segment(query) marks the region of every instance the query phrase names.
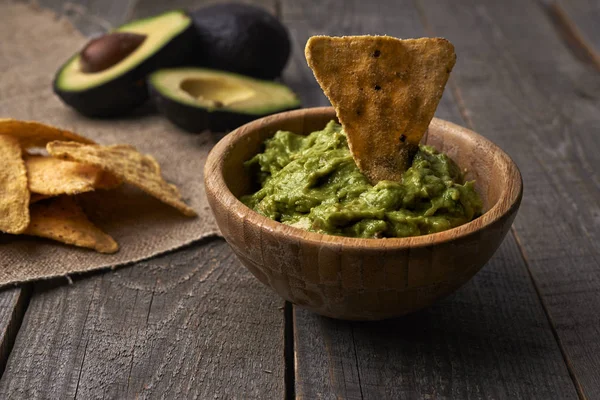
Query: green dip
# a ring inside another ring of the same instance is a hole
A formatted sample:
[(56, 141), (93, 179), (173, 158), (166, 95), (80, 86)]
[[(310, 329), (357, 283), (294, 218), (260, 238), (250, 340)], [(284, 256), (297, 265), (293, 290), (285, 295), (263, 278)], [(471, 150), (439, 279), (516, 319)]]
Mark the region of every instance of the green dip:
[(400, 237), (415, 236), (438, 232), (455, 227), (470, 221), (481, 213), (482, 203), (472, 181), (464, 183), (460, 169), (447, 155), (439, 153), (431, 146), (421, 145), (410, 168), (404, 173), (401, 182), (382, 181), (372, 186), (356, 166), (348, 147), (346, 136), (339, 124), (331, 120), (324, 129), (304, 136), (285, 131), (279, 131), (265, 142), (265, 151), (255, 156), (244, 164), (254, 172), (262, 188), (254, 194), (242, 197), (241, 201), (262, 215), (282, 223), (321, 233), (363, 238)]

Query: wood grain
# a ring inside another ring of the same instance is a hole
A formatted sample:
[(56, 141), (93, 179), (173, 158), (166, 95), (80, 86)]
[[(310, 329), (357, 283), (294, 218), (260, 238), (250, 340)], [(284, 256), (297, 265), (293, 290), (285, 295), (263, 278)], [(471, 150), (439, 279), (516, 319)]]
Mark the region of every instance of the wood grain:
[[(438, 9), (423, 1), (422, 10), (435, 34), (448, 36), (455, 44), (461, 43), (456, 74), (461, 73), (461, 79), (451, 78), (463, 116), (474, 123), (475, 129), (498, 142), (517, 159), (526, 179), (525, 206), (517, 221), (517, 232), (559, 333), (575, 375), (581, 379), (590, 398), (596, 397), (599, 346), (597, 334), (598, 247), (590, 247), (600, 224), (597, 208), (598, 168), (597, 116), (599, 87), (595, 76), (570, 56), (542, 14), (527, 0), (522, 10), (521, 2), (509, 1), (509, 5), (465, 4), (447, 1)], [(547, 342), (549, 330), (523, 274), (523, 260), (516, 251), (515, 240), (507, 239), (491, 263), (504, 263), (508, 274), (495, 274), (496, 267), (487, 267), (462, 291), (422, 316), (407, 317), (413, 329), (403, 337), (401, 351), (393, 349), (394, 358), (383, 356), (398, 340), (394, 331), (383, 334), (375, 347), (373, 342), (381, 330), (365, 324), (367, 345), (354, 340), (353, 324), (322, 324), (327, 320), (305, 312), (307, 319), (296, 313), (297, 358), (306, 368), (298, 373), (298, 393), (316, 393), (320, 397), (333, 397), (332, 384), (346, 384), (349, 393), (362, 397), (360, 382), (414, 382), (405, 389), (407, 393), (433, 393), (438, 384), (443, 384), (439, 393), (471, 393), (474, 398), (492, 397), (492, 393), (508, 393), (511, 398), (530, 391), (526, 386), (546, 376), (556, 389), (555, 398), (573, 398), (573, 392), (565, 382), (565, 369), (555, 361), (559, 350)], [(295, 53), (284, 79), (299, 91), (307, 106), (328, 105), (306, 65), (302, 52), (308, 34), (327, 33), (385, 33), (406, 37), (423, 35), (421, 23), (412, 3), (402, 1), (373, 4), (366, 2), (298, 2), (284, 0), (282, 10), (295, 42)], [(60, 331), (68, 333), (64, 340), (57, 334), (41, 337), (49, 343), (35, 343), (29, 330), (20, 340), (20, 351), (32, 344), (41, 370), (20, 366), (18, 355), (11, 359), (14, 371), (21, 370), (21, 377), (39, 375), (43, 386), (78, 371), (68, 372), (68, 365), (56, 363), (66, 359), (74, 366), (82, 365), (85, 343), (80, 340), (83, 323), (79, 316), (78, 323), (70, 322)], [(72, 287), (50, 289), (43, 295), (50, 306), (60, 304), (60, 313), (50, 314), (40, 302), (30, 315), (48, 319), (45, 326), (76, 319), (68, 314), (77, 307), (84, 313), (90, 303), (81, 301), (82, 295), (94, 296), (98, 304), (97, 284), (105, 288), (102, 296), (119, 298), (123, 292), (117, 283), (96, 283), (66, 301), (64, 297), (85, 280)], [(121, 24), (128, 16), (143, 16), (162, 11), (159, 4), (155, 9), (131, 6), (134, 2), (81, 0), (74, 4), (98, 4), (100, 16), (116, 4), (118, 11), (77, 25), (86, 33), (101, 32), (107, 18)], [(460, 123), (451, 93), (447, 90), (437, 115)], [(419, 375), (409, 362), (409, 369), (398, 369), (407, 353), (416, 358), (422, 350), (431, 356), (419, 358)], [(326, 361), (334, 366), (322, 370), (321, 332), (335, 357)], [(122, 361), (118, 356), (113, 362), (103, 361), (95, 372), (105, 375)], [(77, 356), (57, 357), (57, 348), (80, 346)], [(97, 304), (88, 318), (106, 318), (107, 309)], [(14, 385), (17, 374), (7, 372), (0, 385), (4, 389), (9, 378)], [(63, 9), (62, 0), (38, 0), (41, 5), (54, 4)], [(537, 349), (544, 349), (544, 359), (529, 356)], [(490, 372), (489, 387), (477, 383)], [(509, 297), (511, 285), (524, 289)], [(14, 314), (14, 298), (8, 304), (8, 315)], [(374, 353), (359, 358), (363, 346)], [(371, 372), (359, 376), (357, 365)], [(565, 185), (575, 188), (573, 192), (560, 191)], [(94, 359), (87, 358), (88, 376)], [(515, 310), (520, 310), (513, 325), (511, 318)], [(204, 3), (182, 1), (181, 6)], [(51, 296), (63, 297), (62, 301), (48, 300)], [(163, 354), (154, 349), (154, 361)], [(478, 335), (471, 346), (471, 331)], [(382, 389), (365, 389), (365, 395)], [(158, 342), (163, 344), (172, 339), (163, 337)], [(543, 364), (526, 364), (533, 359)]]
[(245, 398), (263, 399), (266, 393), (275, 398), (282, 398), (284, 391), (283, 328), (283, 302), (259, 283), (239, 263), (222, 240), (212, 240), (114, 272), (79, 279), (72, 285), (42, 283), (37, 285), (0, 385), (0, 397), (5, 399), (38, 398), (230, 398), (244, 394)]
[(563, 23), (567, 25), (567, 29), (572, 31), (573, 39), (579, 42), (578, 44), (600, 71), (600, 1), (596, 0), (542, 0), (542, 4), (549, 9), (553, 9), (555, 14), (564, 21)]
[[(367, 373), (355, 354), (368, 344), (354, 340), (352, 324), (320, 318), (302, 310), (295, 309), (296, 353), (296, 392), (303, 398), (325, 397), (362, 397), (358, 371), (379, 382), (380, 388), (388, 384), (393, 387), (406, 381), (405, 391), (415, 393), (433, 393), (440, 382), (451, 383), (451, 389), (446, 389), (444, 393), (472, 393), (475, 398), (492, 397), (492, 393), (530, 393), (529, 381), (539, 382), (556, 377), (557, 387), (556, 397), (571, 398), (575, 395), (573, 387), (569, 382), (566, 367), (560, 361), (561, 353), (556, 343), (552, 344), (552, 333), (528, 276), (526, 267), (513, 238), (507, 238), (487, 267), (474, 277), (473, 281), (442, 305), (452, 313), (438, 324), (435, 318), (412, 329), (435, 327), (435, 338), (422, 347), (433, 360), (422, 354), (421, 364), (437, 365), (440, 359), (446, 360), (447, 369), (423, 368), (413, 372), (410, 364), (420, 355), (409, 344), (399, 345), (395, 335), (376, 336), (374, 332), (369, 341), (377, 340), (385, 351), (372, 352)], [(288, 79), (297, 85), (308, 106), (327, 104), (321, 98), (322, 94), (305, 62), (302, 49), (307, 37), (316, 34), (348, 34), (385, 33), (399, 37), (417, 37), (434, 34), (425, 31), (418, 11), (410, 1), (399, 1), (380, 6), (358, 1), (345, 2), (329, 1), (301, 5), (293, 1), (285, 1), (282, 8), (284, 20), (293, 34), (296, 46)], [(476, 352), (481, 355), (492, 353), (504, 362), (498, 363), (489, 359), (477, 366), (469, 340), (461, 337), (469, 334), (470, 325), (495, 326), (499, 319), (508, 323), (502, 330), (504, 341), (514, 344), (511, 349), (498, 347), (496, 334), (492, 331), (478, 334)], [(471, 117), (472, 111), (464, 108), (461, 98), (455, 98), (453, 94), (458, 92), (447, 89), (435, 115), (463, 124)], [(528, 372), (526, 359), (522, 358), (520, 352), (527, 351), (528, 346), (546, 347), (548, 362)], [(529, 309), (526, 319), (540, 331), (522, 330), (519, 323), (510, 324), (511, 312), (515, 309)], [(464, 313), (478, 317), (470, 323), (464, 322), (460, 332), (452, 331), (456, 320), (461, 321)], [(523, 289), (518, 297), (508, 296), (503, 292), (514, 285)], [(464, 61), (459, 49), (456, 69), (462, 69)], [(503, 273), (496, 273), (495, 265), (503, 265), (507, 270)], [(458, 19), (448, 21), (459, 29), (462, 25)], [(492, 372), (503, 380), (486, 378)], [(524, 373), (515, 370), (512, 364), (518, 364)], [(408, 370), (399, 370), (400, 365), (409, 365)], [(439, 315), (441, 308), (433, 308), (435, 315)], [(396, 358), (385, 355), (389, 349)], [(489, 99), (487, 105), (492, 106), (494, 101)], [(494, 305), (494, 309), (489, 308), (490, 300)], [(332, 14), (325, 10), (338, 10)], [(451, 75), (450, 86), (455, 83)], [(477, 384), (482, 379), (486, 384)]]
[(295, 308), (295, 325), (297, 361), (296, 380), (297, 396), (301, 399), (327, 398), (366, 399), (434, 398), (443, 399), (576, 399), (577, 395), (526, 271), (520, 264), (520, 255), (513, 238), (509, 236), (503, 244), (499, 254), (462, 289), (454, 295), (421, 312), (398, 319), (373, 323), (348, 323), (317, 316), (304, 310)]
[(14, 344), (14, 341), (20, 326), (29, 301), (31, 288), (28, 284), (22, 287), (6, 289), (0, 291), (0, 375), (4, 372), (7, 360)]
[(518, 240), (549, 315), (580, 393), (590, 398), (600, 397), (600, 339), (597, 334), (600, 329), (596, 311), (600, 306), (600, 242), (600, 175), (600, 143), (597, 139), (600, 134), (600, 75), (571, 54), (538, 4), (530, 1), (511, 1), (491, 3), (441, 1), (431, 8), (421, 1), (421, 9), (433, 34), (445, 36), (455, 44), (460, 60), (453, 77), (474, 129), (492, 139), (508, 152), (520, 167), (526, 190), (521, 211), (515, 222)]

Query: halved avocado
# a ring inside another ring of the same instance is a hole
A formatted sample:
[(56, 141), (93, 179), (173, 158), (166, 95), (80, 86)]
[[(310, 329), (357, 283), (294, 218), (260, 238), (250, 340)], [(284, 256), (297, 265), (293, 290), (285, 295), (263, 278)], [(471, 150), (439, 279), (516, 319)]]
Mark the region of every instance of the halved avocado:
[(83, 72), (94, 68), (87, 68), (83, 60), (83, 69), (81, 52), (76, 54), (61, 67), (55, 76), (53, 87), (56, 94), (66, 103), (84, 115), (96, 117), (107, 117), (125, 114), (146, 101), (148, 97), (146, 78), (149, 73), (161, 68), (186, 64), (191, 56), (188, 48), (196, 42), (197, 38), (191, 19), (184, 11), (174, 10), (153, 17), (133, 21), (116, 29), (113, 33), (129, 33), (146, 36), (138, 43), (133, 51), (115, 64), (97, 72)]
[(207, 129), (220, 132), (234, 129), (248, 122), (263, 116), (300, 107), (300, 102), (294, 92), (285, 85), (271, 81), (266, 81), (228, 72), (199, 68), (176, 68), (159, 70), (149, 76), (150, 94), (160, 112), (176, 125), (190, 132), (200, 132)]

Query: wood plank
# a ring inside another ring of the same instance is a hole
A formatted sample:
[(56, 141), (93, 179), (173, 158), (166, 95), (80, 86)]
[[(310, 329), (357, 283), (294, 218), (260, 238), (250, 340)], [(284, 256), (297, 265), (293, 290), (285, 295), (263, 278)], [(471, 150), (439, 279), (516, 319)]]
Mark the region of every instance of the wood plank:
[(455, 2), (449, 0), (438, 2), (434, 8), (421, 1), (421, 9), (433, 33), (445, 36), (455, 44), (459, 57), (459, 66), (454, 73), (454, 79), (474, 129), (494, 140), (514, 158), (523, 173), (525, 195), (515, 226), (519, 242), (556, 331), (564, 352), (581, 393), (589, 398), (600, 398), (600, 338), (597, 334), (600, 326), (596, 311), (600, 306), (600, 209), (600, 143), (597, 139), (600, 134), (600, 74), (573, 56), (539, 6), (532, 1), (508, 0), (501, 4), (494, 2)]
[[(314, 107), (331, 105), (319, 86), (306, 62), (304, 54), (304, 49), (307, 39), (311, 36), (320, 34), (341, 35), (385, 34), (407, 38), (423, 35), (423, 29), (417, 14), (413, 11), (411, 17), (404, 16), (405, 10), (413, 8), (407, 6), (406, 2), (374, 2), (376, 3), (353, 1), (345, 3), (333, 0), (305, 2), (301, 4), (290, 0), (283, 0), (282, 5), (282, 19), (290, 31), (292, 42), (292, 52), (289, 63), (283, 75), (283, 81), (299, 94), (304, 107)], [(447, 90), (444, 94), (435, 116), (457, 123), (462, 123), (462, 119), (455, 104), (452, 94)]]
[[(296, 370), (296, 393), (300, 398), (328, 397), (356, 398), (382, 396), (386, 398), (433, 396), (451, 398), (519, 397), (538, 392), (569, 398), (577, 397), (574, 388), (514, 238), (509, 236), (494, 258), (472, 281), (454, 296), (424, 312), (394, 321), (372, 324), (357, 324), (322, 318), (295, 308)], [(342, 2), (330, 1), (299, 5), (292, 0), (283, 2), (282, 15), (294, 37), (295, 47), (293, 62), (285, 79), (299, 90), (307, 106), (327, 104), (304, 59), (303, 48), (308, 37), (315, 34), (387, 34), (399, 37), (417, 37), (426, 35), (419, 14), (412, 2), (404, 1), (375, 4), (360, 1)], [(452, 92), (447, 89), (437, 111), (437, 116), (465, 125)], [(459, 63), (454, 70), (462, 68), (462, 57), (459, 52)], [(324, 10), (338, 10), (332, 14)]]
[(0, 376), (4, 371), (8, 358), (13, 346), (15, 338), (21, 324), (29, 301), (31, 289), (29, 285), (24, 285), (23, 287), (17, 288), (8, 288), (0, 291)]
[[(168, 2), (161, 0), (137, 0), (134, 8), (129, 18), (141, 18), (157, 14), (164, 11), (172, 9), (179, 9), (194, 10), (211, 4), (232, 2), (227, 0), (172, 0)], [(276, 15), (277, 11), (276, 0), (241, 0), (238, 2), (256, 5), (262, 7)]]
[(513, 237), (509, 236), (495, 258), (468, 284), (452, 296), (421, 312), (397, 319), (373, 323), (344, 322), (321, 317), (301, 309), (295, 309), (295, 328), (297, 360), (296, 391), (299, 398), (311, 399), (323, 394), (328, 398), (383, 398), (387, 399), (412, 398), (482, 399), (486, 398), (559, 399), (576, 399), (577, 395), (569, 376), (541, 306), (537, 299)]
[(245, 398), (283, 398), (284, 392), (283, 325), (283, 301), (256, 280), (237, 260), (223, 240), (214, 239), (112, 273), (98, 274), (76, 279), (75, 284), (67, 286), (48, 283), (37, 284), (5, 372), (0, 383), (0, 398), (233, 398), (243, 393)]

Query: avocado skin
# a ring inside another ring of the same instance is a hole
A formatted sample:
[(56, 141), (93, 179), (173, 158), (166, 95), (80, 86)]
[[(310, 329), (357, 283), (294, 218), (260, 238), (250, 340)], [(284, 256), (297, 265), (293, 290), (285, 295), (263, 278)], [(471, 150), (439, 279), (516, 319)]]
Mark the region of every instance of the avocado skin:
[(191, 62), (190, 48), (194, 48), (197, 38), (194, 26), (190, 23), (186, 29), (167, 43), (154, 54), (126, 73), (101, 85), (79, 91), (64, 91), (57, 85), (58, 78), (64, 68), (72, 59), (63, 64), (55, 76), (53, 83), (53, 90), (61, 99), (64, 103), (70, 106), (85, 116), (105, 118), (121, 116), (128, 113), (148, 100), (148, 90), (145, 76), (158, 69), (182, 65)]
[(262, 79), (274, 79), (280, 75), (288, 60), (291, 46), (288, 32), (285, 26), (276, 18), (261, 8), (244, 4), (232, 3), (224, 3), (197, 9), (191, 13), (197, 33), (199, 42), (198, 51), (195, 63), (198, 66), (229, 71)]
[[(256, 119), (263, 117), (264, 115), (249, 114), (237, 113), (229, 111), (223, 111), (209, 110), (200, 107), (196, 107), (178, 102), (162, 95), (151, 83), (149, 87), (150, 96), (160, 113), (166, 116), (172, 123), (186, 131), (193, 133), (200, 133), (206, 130), (217, 132), (228, 132)], [(296, 106), (279, 110), (276, 111), (281, 112), (299, 108), (300, 104)]]

